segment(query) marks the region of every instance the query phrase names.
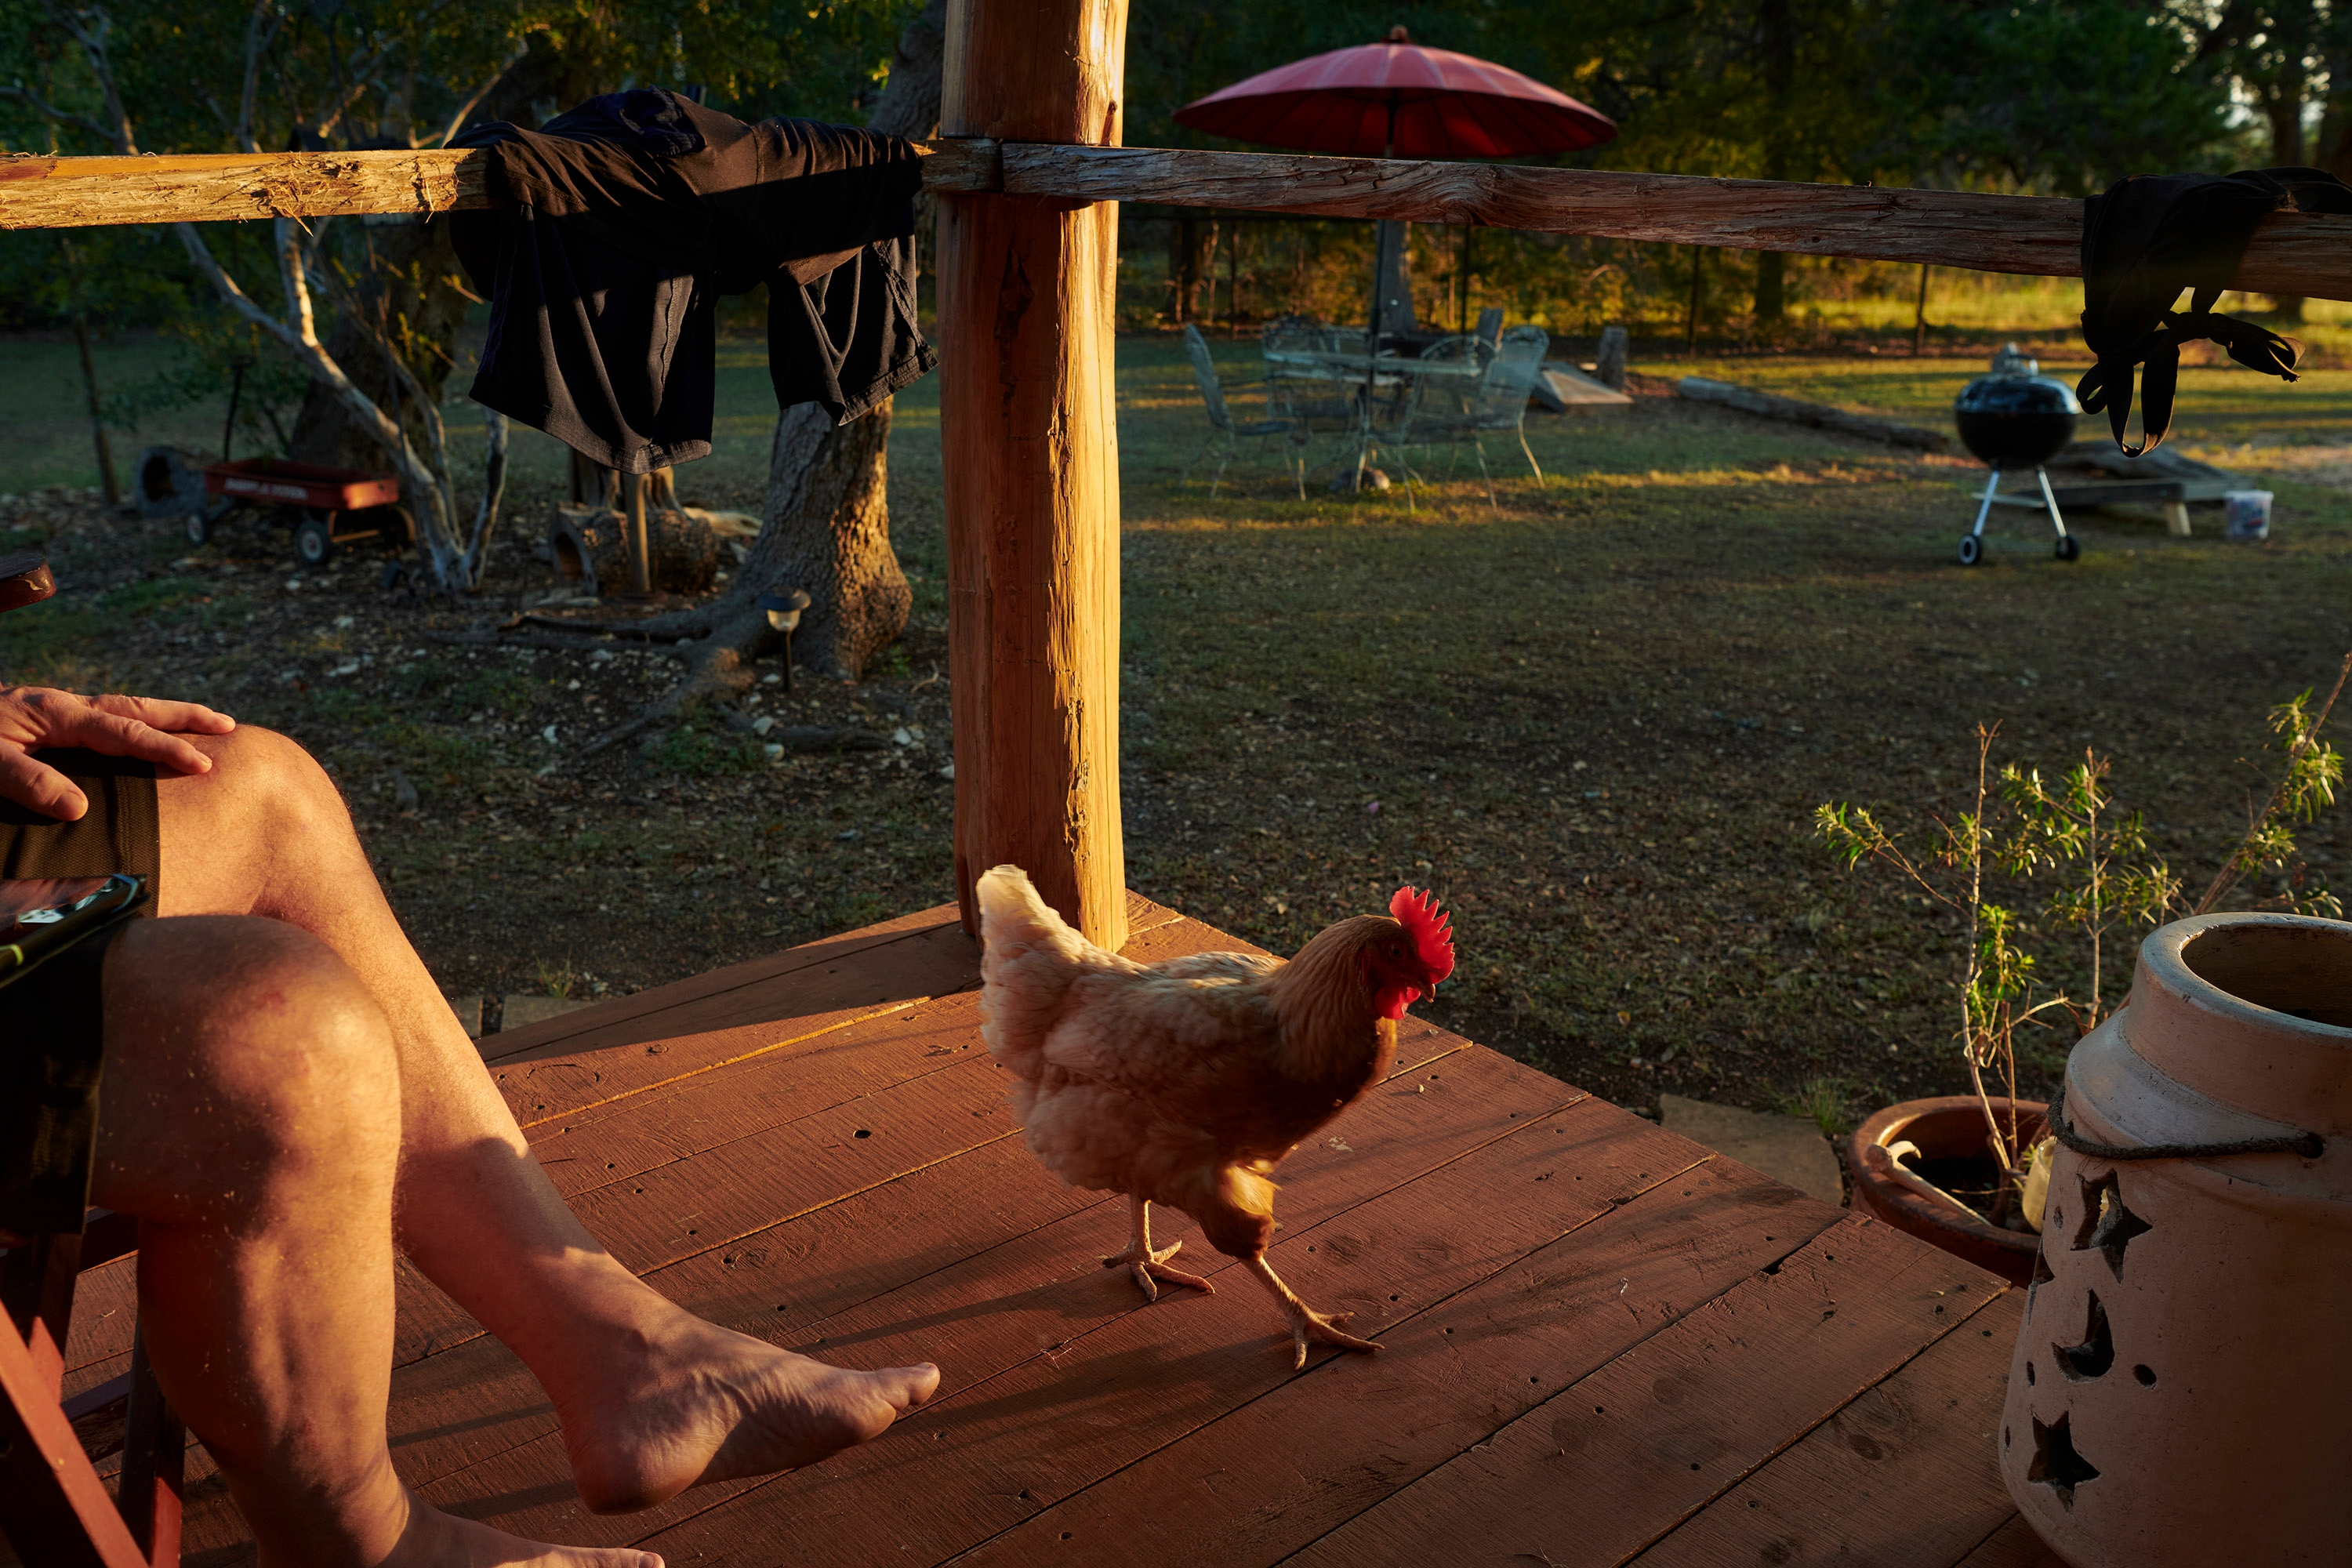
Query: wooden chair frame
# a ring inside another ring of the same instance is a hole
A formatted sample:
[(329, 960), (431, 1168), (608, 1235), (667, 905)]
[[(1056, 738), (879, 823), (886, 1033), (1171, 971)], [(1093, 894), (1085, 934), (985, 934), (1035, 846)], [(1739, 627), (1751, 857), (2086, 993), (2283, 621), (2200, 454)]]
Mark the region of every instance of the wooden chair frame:
[[(32, 1568), (166, 1568), (179, 1563), (185, 1432), (152, 1377), (142, 1336), (134, 1336), (131, 1370), (68, 1401), (59, 1398), (73, 1298), (79, 1273), (137, 1251), (138, 1222), (131, 1215), (93, 1209), (81, 1235), (47, 1233), (0, 1252), (0, 1298), (7, 1321), (0, 1343), (0, 1533)], [(125, 1413), (119, 1506), (109, 1493), (73, 1423), (119, 1408)]]

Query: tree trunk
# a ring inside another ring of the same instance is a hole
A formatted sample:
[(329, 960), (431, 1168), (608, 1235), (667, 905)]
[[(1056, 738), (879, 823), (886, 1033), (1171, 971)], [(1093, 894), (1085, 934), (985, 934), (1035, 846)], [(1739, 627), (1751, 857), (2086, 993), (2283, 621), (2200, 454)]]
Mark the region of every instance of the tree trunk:
[(911, 608), (912, 595), (890, 542), (886, 496), (887, 448), (891, 410), (887, 403), (847, 426), (835, 426), (821, 405), (805, 404), (783, 411), (775, 433), (762, 530), (738, 573), (739, 594), (803, 589), (811, 597), (792, 645), (799, 663), (824, 675), (855, 681), (874, 657), (900, 636)]
[(102, 496), (110, 510), (120, 507), (122, 500), (114, 468), (110, 438), (96, 375), (87, 312), (78, 302), (71, 317), (82, 374), (88, 411), (91, 425), (95, 459), (99, 471)]
[[(460, 269), (445, 222), (375, 226), (367, 231), (377, 263), (373, 282), (362, 275), (360, 300), (372, 310), (382, 298), (392, 341), (402, 349), (407, 368), (436, 398), (442, 396), (452, 367), (449, 353), (469, 301), (459, 286)], [(381, 469), (386, 466), (383, 447), (354, 421), (347, 399), (314, 378), (309, 385), (289, 441), (289, 456), (298, 460), (351, 468)], [(362, 321), (348, 307), (339, 310), (326, 342), (329, 353), (366, 396), (389, 414), (397, 405), (401, 423), (418, 452), (431, 451), (420, 416), (404, 392), (396, 391), (373, 322)]]
[[(870, 659), (903, 631), (913, 596), (889, 542), (885, 480), (890, 406), (887, 402), (862, 418), (835, 426), (819, 404), (798, 405), (782, 411), (774, 437), (762, 523), (730, 592), (706, 605), (632, 624), (640, 636), (689, 638), (672, 650), (688, 663), (688, 673), (662, 697), (582, 749), (591, 756), (658, 724), (698, 700), (744, 690), (751, 681), (746, 661), (777, 639), (755, 601), (767, 591), (802, 589), (811, 597), (793, 640), (796, 659), (830, 676), (856, 680)], [(929, 0), (898, 38), (888, 80), (868, 121), (872, 129), (911, 139), (926, 138), (939, 126), (947, 0)]]
[[(2276, 94), (2265, 107), (2272, 134), (2272, 166), (2276, 167), (2295, 166), (2304, 163), (2302, 120), (2306, 78), (2302, 70), (2284, 71)], [(2305, 297), (2282, 295), (2273, 297), (2273, 311), (2284, 322), (2301, 322), (2305, 313)]]
[[(813, 668), (844, 679), (859, 679), (867, 662), (903, 631), (913, 599), (889, 541), (885, 483), (890, 409), (887, 402), (863, 418), (835, 426), (817, 405), (782, 410), (774, 438), (762, 528), (738, 578), (753, 590), (802, 588), (813, 600), (793, 638), (796, 655)], [(873, 130), (910, 139), (927, 138), (939, 125), (947, 0), (929, 0), (900, 34), (887, 80), (868, 122)]]
[[(1790, 0), (1761, 0), (1757, 12), (1761, 75), (1771, 108), (1765, 178), (1787, 180), (1791, 161), (1789, 145), (1789, 102), (1794, 87), (1797, 31)], [(1772, 326), (1784, 319), (1786, 301), (1786, 258), (1781, 253), (1766, 251), (1758, 255), (1752, 302), (1754, 318), (1759, 326)]]
[(1780, 321), (1785, 315), (1785, 256), (1781, 253), (1766, 251), (1758, 253), (1753, 300), (1754, 314), (1759, 325)]
[(1200, 239), (1198, 221), (1189, 216), (1175, 220), (1171, 254), (1171, 279), (1173, 294), (1172, 321), (1178, 327), (1195, 321), (1200, 271)]
[(91, 423), (94, 450), (103, 498), (110, 510), (120, 507), (122, 500), (116, 477), (91, 346), (86, 284), (79, 252), (68, 235), (61, 237), (60, 247), (70, 284), (71, 319), (83, 380), (87, 407)]

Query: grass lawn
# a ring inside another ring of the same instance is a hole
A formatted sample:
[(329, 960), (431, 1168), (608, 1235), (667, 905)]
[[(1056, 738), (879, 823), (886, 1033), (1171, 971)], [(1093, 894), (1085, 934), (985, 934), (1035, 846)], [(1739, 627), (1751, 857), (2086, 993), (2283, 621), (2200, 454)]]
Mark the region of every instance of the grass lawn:
[[(2243, 373), (2192, 372), (2175, 437), (2273, 486), (2280, 500), (2268, 544), (2168, 539), (2154, 518), (2083, 515), (2084, 559), (2060, 564), (2030, 515), (2004, 516), (1987, 566), (1952, 562), (1975, 469), (1648, 395), (1629, 410), (1528, 422), (1549, 482), (1539, 488), (1510, 443), (1489, 443), (1501, 503), (1490, 509), (1473, 466), (1417, 496), (1297, 499), (1274, 459), (1245, 452), (1218, 496), (1174, 481), (1206, 431), (1175, 340), (1143, 336), (1119, 343), (1125, 529), (1124, 768), (1129, 881), (1142, 892), (1285, 952), (1337, 916), (1380, 906), (1402, 880), (1434, 887), (1455, 911), (1462, 968), (1427, 1014), (1627, 1104), (1666, 1090), (1849, 1119), (1872, 1101), (1962, 1084), (1951, 1039), (1957, 926), (1881, 877), (1839, 872), (1810, 829), (1817, 803), (1856, 799), (1902, 821), (1965, 809), (1976, 722), (2001, 724), (2000, 757), (2053, 769), (2095, 747), (2172, 867), (2200, 883), (2230, 843), (2257, 775), (2268, 706), (2332, 677), (2344, 652), (2352, 502), (2315, 461), (2352, 421), (2352, 373), (2322, 372), (2290, 388)], [(425, 640), (499, 606), (443, 610), (381, 594), (368, 562), (295, 579), (279, 540), (237, 536), (192, 556), (174, 537), (37, 498), (0, 524), (50, 532), (69, 594), (0, 622), (0, 666), (11, 676), (201, 696), (300, 737), (331, 765), (425, 958), (450, 991), (628, 988), (674, 978), (950, 895), (943, 558), (934, 379), (898, 398), (890, 464), (894, 531), (919, 593), (902, 650), (862, 687), (761, 695), (757, 711), (905, 736), (881, 752), (772, 763), (713, 721), (582, 767), (564, 751), (662, 686), (665, 660), (452, 648)], [(1933, 422), (1980, 357), (1862, 362), (1757, 356), (1638, 367), (1664, 377), (1689, 370)], [(720, 453), (680, 476), (689, 500), (738, 505), (756, 495), (772, 419), (757, 353), (722, 371)], [(539, 580), (522, 543), (560, 470), (526, 458), (492, 601)], [(2302, 834), (2315, 875), (2336, 873), (2347, 839), (2329, 817)], [(2045, 981), (2080, 984), (2063, 943), (2041, 942)], [(1234, 376), (1255, 374), (1254, 344), (1214, 345)], [(2069, 1042), (2050, 1034), (2034, 1051), (2044, 1076)], [(32, 486), (11, 448), (0, 491)], [(423, 796), (404, 814), (394, 770)]]

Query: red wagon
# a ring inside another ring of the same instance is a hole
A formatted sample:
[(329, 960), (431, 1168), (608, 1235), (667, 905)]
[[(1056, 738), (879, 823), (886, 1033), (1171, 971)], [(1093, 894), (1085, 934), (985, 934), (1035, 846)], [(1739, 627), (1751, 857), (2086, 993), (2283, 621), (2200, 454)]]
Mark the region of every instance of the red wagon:
[(294, 550), (304, 565), (316, 567), (330, 558), (336, 547), (372, 538), (387, 538), (394, 548), (404, 548), (415, 540), (412, 515), (399, 505), (399, 481), (394, 476), (262, 457), (209, 464), (203, 469), (207, 505), (188, 514), (185, 528), (192, 542), (205, 543), (215, 525), (240, 507), (296, 510), (300, 515), (294, 526)]

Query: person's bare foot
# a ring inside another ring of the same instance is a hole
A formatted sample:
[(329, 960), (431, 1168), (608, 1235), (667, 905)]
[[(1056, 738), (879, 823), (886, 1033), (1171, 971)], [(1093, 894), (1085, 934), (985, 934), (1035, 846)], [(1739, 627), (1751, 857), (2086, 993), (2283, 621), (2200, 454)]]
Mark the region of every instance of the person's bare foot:
[(930, 1363), (867, 1373), (832, 1366), (681, 1313), (634, 1367), (616, 1365), (613, 1378), (559, 1413), (578, 1491), (592, 1512), (616, 1514), (655, 1506), (691, 1486), (804, 1467), (880, 1435), (900, 1415), (926, 1402), (937, 1389), (940, 1372)]
[[(405, 1519), (391, 1549), (379, 1557), (358, 1546), (370, 1568), (665, 1568), (659, 1554), (635, 1548), (611, 1549), (572, 1548), (530, 1542), (475, 1521), (460, 1519), (426, 1505), (404, 1491), (383, 1503), (388, 1511), (404, 1508)], [(314, 1551), (298, 1547), (290, 1559), (266, 1549), (259, 1557), (264, 1568), (313, 1568), (322, 1560)]]

